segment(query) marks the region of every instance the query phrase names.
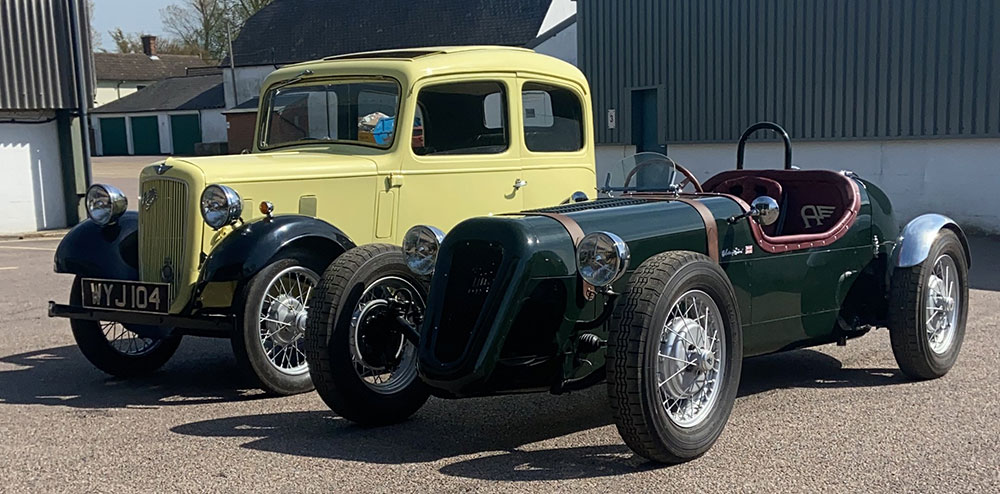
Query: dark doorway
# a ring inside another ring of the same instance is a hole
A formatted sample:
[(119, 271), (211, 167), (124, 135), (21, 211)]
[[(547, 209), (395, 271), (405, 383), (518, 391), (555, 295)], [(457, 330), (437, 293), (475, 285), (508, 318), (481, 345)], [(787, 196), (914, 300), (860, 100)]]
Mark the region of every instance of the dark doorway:
[(658, 120), (658, 95), (656, 89), (644, 89), (642, 90), (633, 90), (632, 95), (632, 141), (636, 148), (636, 152), (651, 152), (666, 153), (666, 146), (659, 143)]

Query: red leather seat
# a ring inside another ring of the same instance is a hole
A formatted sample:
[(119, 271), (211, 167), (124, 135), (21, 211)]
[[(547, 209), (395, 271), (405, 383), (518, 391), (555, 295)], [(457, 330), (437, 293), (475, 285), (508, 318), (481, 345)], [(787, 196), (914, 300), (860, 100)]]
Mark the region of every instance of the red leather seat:
[(760, 246), (770, 252), (780, 252), (827, 245), (841, 237), (854, 222), (860, 209), (860, 191), (855, 181), (841, 173), (825, 170), (733, 170), (720, 173), (703, 183), (704, 191), (731, 195), (748, 205), (759, 194), (761, 188), (781, 205), (781, 217), (776, 224), (762, 228), (755, 222), (751, 222), (753, 232)]

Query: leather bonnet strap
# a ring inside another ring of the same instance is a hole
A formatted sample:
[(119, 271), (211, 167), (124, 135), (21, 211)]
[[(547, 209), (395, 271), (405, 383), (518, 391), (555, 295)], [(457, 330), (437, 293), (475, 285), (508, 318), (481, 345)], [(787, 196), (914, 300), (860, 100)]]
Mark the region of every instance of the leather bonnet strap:
[(707, 241), (707, 252), (709, 257), (718, 264), (720, 262), (720, 258), (718, 236), (718, 227), (715, 216), (707, 206), (697, 199), (685, 198), (681, 198), (675, 199), (692, 207), (698, 212), (702, 219), (705, 226)]
[(706, 234), (707, 250), (707, 254), (714, 262), (719, 263), (720, 259), (718, 235), (718, 226), (714, 215), (708, 207), (696, 198), (714, 194), (706, 194), (699, 193), (695, 194), (685, 194), (685, 196), (654, 194), (637, 194), (632, 197), (665, 202), (676, 201), (681, 202), (690, 206), (699, 214), (704, 224)]
[[(577, 222), (568, 216), (557, 213), (535, 212), (521, 212), (517, 213), (505, 213), (500, 216), (537, 216), (550, 218), (560, 223), (570, 236), (576, 248), (585, 235), (582, 229)], [(594, 299), (596, 295), (596, 290), (594, 286), (581, 278), (582, 288), (582, 293), (585, 299), (589, 301)]]

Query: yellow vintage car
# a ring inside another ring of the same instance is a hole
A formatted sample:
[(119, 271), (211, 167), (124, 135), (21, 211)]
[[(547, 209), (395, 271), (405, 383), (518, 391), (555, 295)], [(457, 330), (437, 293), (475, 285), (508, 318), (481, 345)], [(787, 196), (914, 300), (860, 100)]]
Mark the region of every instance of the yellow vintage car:
[(272, 394), (293, 394), (313, 389), (301, 344), (312, 291), (324, 270), (344, 251), (372, 242), (400, 244), (402, 235), (415, 224), (434, 224), (446, 229), (471, 216), (519, 211), (595, 196), (596, 181), (589, 87), (583, 74), (570, 64), (524, 49), (500, 47), (442, 47), (349, 54), (283, 67), (264, 81), (253, 151), (245, 155), (167, 159), (142, 170), (136, 211), (128, 211), (125, 194), (109, 185), (93, 184), (86, 195), (88, 219), (68, 232), (55, 255), (55, 272), (75, 275), (69, 304), (50, 303), (49, 316), (70, 318), (74, 337), (85, 356), (99, 369), (119, 377), (154, 372), (173, 355), (182, 336), (230, 337), (239, 362)]

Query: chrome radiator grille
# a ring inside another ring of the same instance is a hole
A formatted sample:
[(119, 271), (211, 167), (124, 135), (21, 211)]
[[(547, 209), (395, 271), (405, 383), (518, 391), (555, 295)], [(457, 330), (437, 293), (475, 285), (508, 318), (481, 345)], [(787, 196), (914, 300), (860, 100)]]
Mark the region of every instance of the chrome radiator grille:
[(180, 290), (190, 284), (187, 252), (188, 246), (185, 240), (185, 222), (188, 217), (188, 185), (177, 179), (157, 178), (142, 182), (139, 203), (139, 269), (141, 280), (147, 282), (170, 282), (170, 305), (175, 301)]

